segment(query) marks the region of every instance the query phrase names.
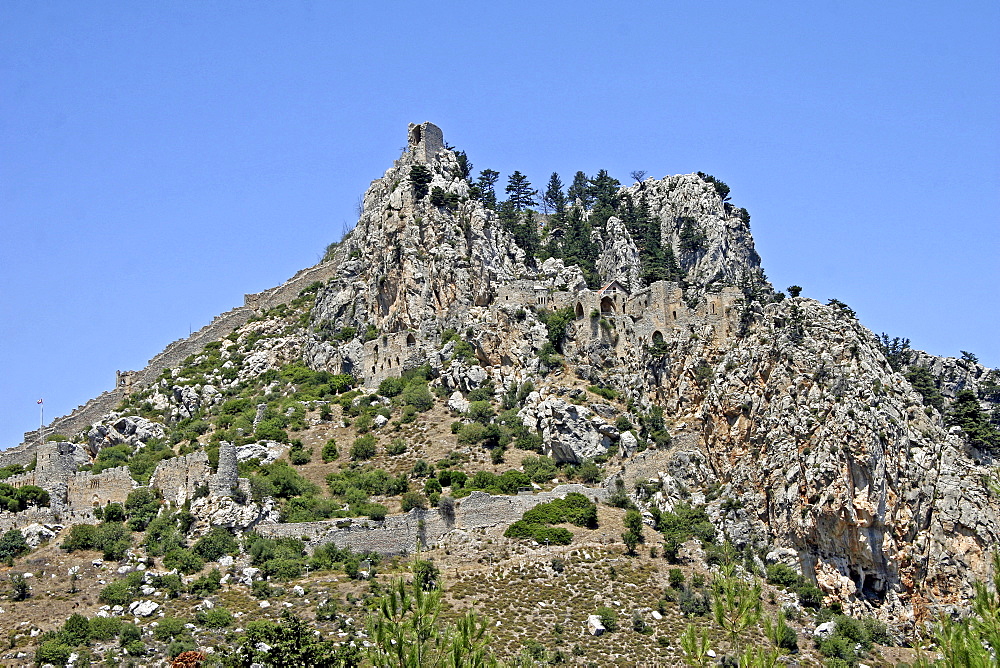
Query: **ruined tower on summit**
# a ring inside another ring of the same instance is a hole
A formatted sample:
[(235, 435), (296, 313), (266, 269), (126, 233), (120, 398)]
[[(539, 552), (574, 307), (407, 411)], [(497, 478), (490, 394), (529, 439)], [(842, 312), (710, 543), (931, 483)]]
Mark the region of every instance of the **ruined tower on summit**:
[(419, 125), (413, 124), (408, 125), (408, 151), (415, 157), (418, 162), (427, 162), (439, 153), (445, 149), (442, 130), (431, 122), (425, 122)]

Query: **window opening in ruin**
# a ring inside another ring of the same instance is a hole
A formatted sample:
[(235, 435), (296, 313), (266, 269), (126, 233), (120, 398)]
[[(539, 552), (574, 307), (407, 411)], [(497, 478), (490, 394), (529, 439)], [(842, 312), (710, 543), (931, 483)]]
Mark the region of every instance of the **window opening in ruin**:
[(415, 338), (412, 333), (409, 333), (406, 338), (406, 346), (411, 347), (415, 346)]
[(714, 303), (711, 303), (710, 306), (710, 313), (711, 315), (715, 315), (716, 313), (716, 308)]
[(584, 310), (582, 305), (583, 304), (578, 302), (575, 309), (575, 314), (577, 318), (582, 318), (584, 314)]
[(661, 344), (665, 341), (663, 335), (660, 331), (655, 331), (652, 336), (652, 342), (655, 344)]
[(615, 306), (613, 300), (609, 297), (604, 297), (601, 301), (600, 305), (601, 313), (615, 313)]
[(675, 309), (672, 313), (673, 319), (674, 320), (676, 321), (677, 319), (677, 313)]

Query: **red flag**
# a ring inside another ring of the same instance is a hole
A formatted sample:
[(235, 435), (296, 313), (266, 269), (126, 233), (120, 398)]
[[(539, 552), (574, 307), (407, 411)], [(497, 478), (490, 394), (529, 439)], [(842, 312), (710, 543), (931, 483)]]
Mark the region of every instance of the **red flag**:
[(37, 400), (37, 404), (43, 404), (43, 400), (42, 399), (38, 399), (40, 400)]

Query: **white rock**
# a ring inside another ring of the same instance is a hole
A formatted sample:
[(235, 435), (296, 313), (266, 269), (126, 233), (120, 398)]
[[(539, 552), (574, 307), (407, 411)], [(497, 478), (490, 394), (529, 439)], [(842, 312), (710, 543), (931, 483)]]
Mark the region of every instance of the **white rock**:
[(131, 604), (128, 611), (138, 617), (148, 617), (155, 613), (160, 607), (159, 603), (149, 600), (140, 600)]
[(470, 402), (464, 398), (461, 392), (457, 391), (449, 397), (448, 404), (449, 408), (461, 414), (468, 412)]
[(597, 615), (589, 615), (587, 622), (588, 633), (593, 636), (601, 636), (606, 630), (601, 621), (600, 617)]
[(231, 567), (234, 562), (234, 557), (230, 555), (224, 555), (217, 561), (221, 567)]
[(259, 607), (262, 608), (267, 608), (271, 607), (271, 603), (269, 601), (263, 600), (259, 602)]
[(298, 585), (294, 585), (296, 586), (293, 586), (292, 591), (296, 596), (303, 596), (305, 593), (304, 588)]
[(813, 631), (813, 636), (822, 639), (830, 637), (835, 631), (835, 621), (828, 621), (817, 626)]
[(375, 416), (373, 423), (374, 428), (380, 428), (384, 426), (384, 425), (388, 423), (388, 418), (380, 414)]

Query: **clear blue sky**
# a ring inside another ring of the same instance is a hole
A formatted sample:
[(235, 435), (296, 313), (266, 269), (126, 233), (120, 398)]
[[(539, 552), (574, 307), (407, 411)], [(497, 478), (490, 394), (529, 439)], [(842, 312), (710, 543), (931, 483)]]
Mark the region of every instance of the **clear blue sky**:
[(113, 386), (115, 369), (137, 369), (170, 342), (242, 301), (242, 294), (273, 286), (316, 260), (353, 220), (358, 196), (391, 164), (406, 141), (406, 123), (429, 120), (443, 127), (447, 141), (467, 151), (476, 169), (521, 170), (538, 186), (551, 174), (604, 169), (623, 181), (637, 168), (656, 176), (705, 170), (730, 184), (735, 205), (748, 207), (759, 252), (776, 288), (799, 283), (808, 297), (844, 300), (872, 330), (910, 337), (914, 346), (942, 356), (972, 350), (986, 364), (1000, 365), (998, 280), (1000, 160), (1000, 4), (994, 2), (556, 2), (532, 3), (160, 2), (5, 2), (0, 12), (0, 447), (16, 444), (38, 421), (36, 399), (44, 397), (48, 419)]

